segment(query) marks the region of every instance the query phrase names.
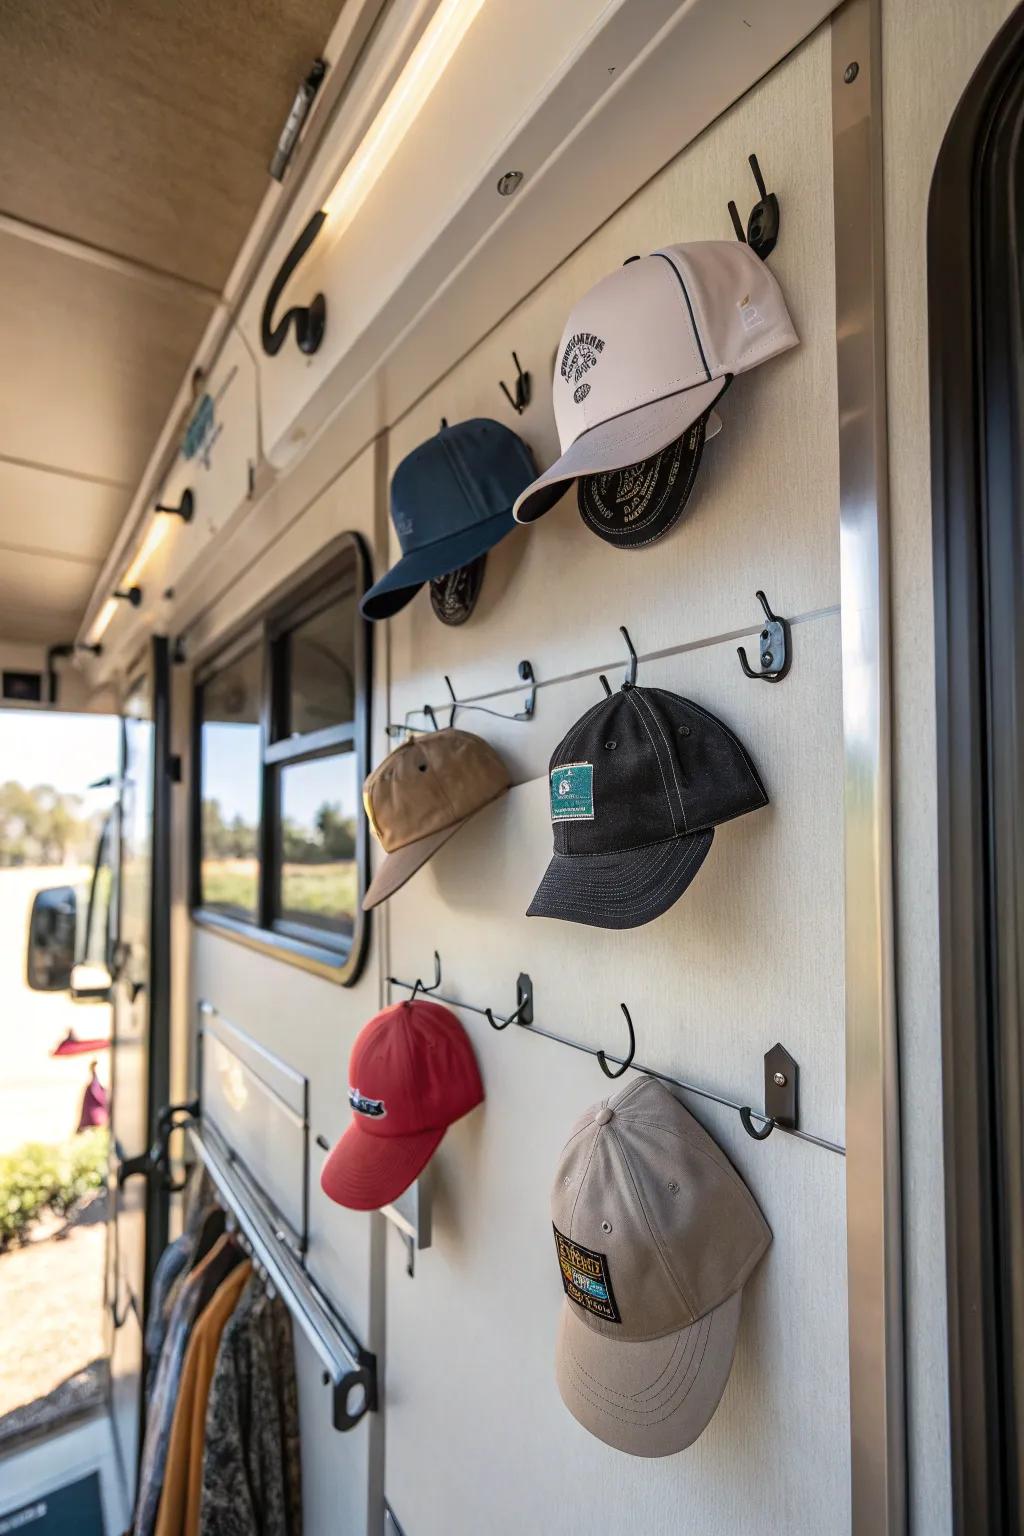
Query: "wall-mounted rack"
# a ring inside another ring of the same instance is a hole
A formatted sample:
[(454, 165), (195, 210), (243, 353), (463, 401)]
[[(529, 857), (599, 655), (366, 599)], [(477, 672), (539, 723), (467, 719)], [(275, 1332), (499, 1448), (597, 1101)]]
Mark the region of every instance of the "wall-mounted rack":
[(233, 1215), (246, 1244), (324, 1365), (325, 1381), (332, 1389), (334, 1428), (342, 1432), (353, 1428), (367, 1412), (378, 1407), (377, 1362), (374, 1354), (366, 1350), (292, 1251), (268, 1201), (214, 1128), (200, 1123), (189, 1126), (190, 1143), (206, 1169), (226, 1210)]
[[(389, 975), (388, 982), (413, 994), (425, 993), (437, 1001), (484, 1018), (496, 1029), (503, 1030), (510, 1024), (596, 1059), (607, 1077), (618, 1077), (629, 1067), (689, 1093), (736, 1111), (748, 1133), (756, 1140), (765, 1140), (774, 1129), (838, 1155), (845, 1156), (846, 1148), (842, 1145), (798, 1128), (796, 1102), (797, 1064), (779, 1043), (775, 1045), (764, 1056), (765, 1111), (761, 1112), (709, 1090), (661, 1072), (634, 1059), (635, 1033), (628, 1009), (621, 1005), (629, 1033), (630, 1047), (625, 1056), (618, 1056), (533, 1024), (533, 985), (529, 976), (521, 972), (517, 985), (516, 1008), (508, 1015), (496, 1014), (490, 1007), (482, 1007), (441, 993), (442, 978), (440, 956), (434, 951), (434, 982), (427, 986), (418, 978), (414, 983)], [(762, 1126), (761, 1132), (754, 1129), (754, 1121)], [(610, 1063), (620, 1070), (609, 1070)]]

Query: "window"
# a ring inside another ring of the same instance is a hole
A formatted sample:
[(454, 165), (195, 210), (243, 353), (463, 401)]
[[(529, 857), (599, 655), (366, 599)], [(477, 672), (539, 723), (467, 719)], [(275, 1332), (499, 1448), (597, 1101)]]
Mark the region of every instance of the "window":
[(261, 947), (272, 947), (352, 983), (357, 973), (365, 936), (361, 902), (366, 880), (367, 834), (360, 793), (367, 762), (369, 628), (357, 608), (369, 579), (362, 542), (348, 534), (339, 555), (326, 572), (265, 615), (200, 675), (196, 695), (196, 847), (194, 903), (198, 917)]

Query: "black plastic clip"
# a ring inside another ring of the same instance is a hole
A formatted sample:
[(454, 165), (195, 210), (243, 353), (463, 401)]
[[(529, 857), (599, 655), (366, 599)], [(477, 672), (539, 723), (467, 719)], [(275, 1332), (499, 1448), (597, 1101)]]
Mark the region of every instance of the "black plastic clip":
[(763, 591), (759, 589), (755, 594), (764, 611), (767, 621), (759, 636), (760, 660), (761, 671), (754, 671), (749, 665), (744, 647), (738, 645), (737, 650), (743, 672), (748, 678), (776, 683), (786, 676), (791, 667), (791, 636), (788, 621), (773, 613)]
[(755, 153), (748, 157), (759, 195), (759, 200), (752, 209), (744, 232), (735, 202), (730, 200), (728, 207), (737, 238), (748, 245), (763, 261), (771, 254), (778, 240), (780, 221), (780, 211), (777, 195), (768, 193)]
[(492, 1028), (498, 1031), (505, 1030), (510, 1024), (531, 1025), (534, 1019), (533, 986), (530, 976), (525, 972), (520, 974), (517, 980), (517, 1007), (512, 1014), (503, 1019), (496, 1018), (492, 1010), (488, 1007), (483, 1010), (485, 1017)]
[(777, 1043), (764, 1055), (764, 1084), (765, 1122), (759, 1129), (754, 1126), (751, 1108), (744, 1106), (739, 1111), (744, 1128), (752, 1138), (761, 1141), (766, 1140), (776, 1126), (795, 1131), (798, 1121), (798, 1064), (781, 1043)]
[(634, 1029), (629, 1011), (625, 1003), (619, 1003), (626, 1022), (629, 1038), (629, 1046), (627, 1055), (620, 1065), (615, 1068), (610, 1067), (603, 1049), (597, 1051), (597, 1060), (602, 1071), (609, 1079), (616, 1079), (622, 1076), (631, 1065), (635, 1054), (636, 1045)]
[(512, 356), (516, 367), (517, 373), (513, 394), (503, 380), (499, 381), (501, 389), (512, 408), (518, 414), (522, 414), (531, 399), (531, 385), (530, 374), (522, 369), (517, 354), (513, 351)]
[(272, 322), (273, 311), (292, 274), (318, 235), (327, 217), (326, 212), (320, 209), (313, 215), (288, 253), (268, 291), (261, 318), (261, 342), (264, 352), (269, 356), (275, 356), (280, 350), (286, 338), (290, 325), (294, 321), (297, 346), (304, 354), (311, 355), (317, 351), (323, 339), (326, 321), (326, 301), (322, 293), (317, 293), (308, 306), (292, 306), (274, 326)]

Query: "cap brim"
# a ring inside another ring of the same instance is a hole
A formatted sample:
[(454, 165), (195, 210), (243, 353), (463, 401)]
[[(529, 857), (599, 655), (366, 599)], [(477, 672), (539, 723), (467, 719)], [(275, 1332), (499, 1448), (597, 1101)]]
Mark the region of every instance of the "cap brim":
[(567, 1300), (563, 1305), (556, 1349), (556, 1380), (565, 1406), (587, 1430), (608, 1445), (635, 1456), (660, 1457), (678, 1453), (694, 1443), (712, 1419), (728, 1382), (740, 1323), (742, 1290), (686, 1329), (649, 1342), (617, 1341), (590, 1329)]
[(375, 621), (391, 617), (405, 606), (427, 582), (444, 576), (468, 564), (490, 550), (518, 526), (509, 510), (402, 556), (396, 564), (370, 588), (361, 601), (360, 610), (365, 618)]
[(554, 854), (527, 912), (527, 916), (544, 916), (611, 929), (626, 929), (640, 926), (660, 916), (675, 903), (695, 878), (712, 844), (715, 830), (711, 829), (615, 853), (590, 855)]
[(730, 382), (728, 375), (644, 405), (591, 428), (576, 439), (559, 459), (520, 495), (512, 509), (516, 522), (528, 523), (547, 512), (564, 493), (567, 483), (581, 476), (606, 473), (628, 467), (661, 452), (717, 401)]
[(367, 1133), (354, 1120), (326, 1159), (321, 1172), (321, 1188), (336, 1203), (350, 1209), (366, 1211), (376, 1210), (393, 1202), (420, 1176), (443, 1138), (446, 1128), (433, 1129), (402, 1137), (390, 1137)]
[(404, 885), (467, 821), (468, 816), (449, 827), (408, 844), (387, 855), (370, 884), (363, 899), (363, 910), (370, 910), (388, 898)]

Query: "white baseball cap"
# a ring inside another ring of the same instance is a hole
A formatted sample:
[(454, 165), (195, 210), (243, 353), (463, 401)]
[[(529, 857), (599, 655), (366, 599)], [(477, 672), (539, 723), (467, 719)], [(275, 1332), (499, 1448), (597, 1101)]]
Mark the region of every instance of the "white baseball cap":
[(778, 281), (748, 245), (734, 240), (673, 245), (629, 262), (597, 283), (573, 308), (560, 341), (553, 382), (553, 403), (562, 456), (518, 496), (513, 510), (516, 521), (531, 522), (552, 508), (572, 479), (625, 469), (663, 451), (709, 411), (733, 377), (798, 344)]

